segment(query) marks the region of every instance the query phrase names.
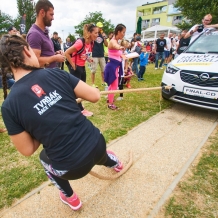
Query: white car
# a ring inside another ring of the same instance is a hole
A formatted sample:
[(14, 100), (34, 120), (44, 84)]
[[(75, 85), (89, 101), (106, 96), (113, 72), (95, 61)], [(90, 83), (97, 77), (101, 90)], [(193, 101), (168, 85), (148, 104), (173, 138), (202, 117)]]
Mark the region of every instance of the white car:
[[(162, 94), (163, 98), (178, 102), (195, 106), (214, 110), (218, 110), (218, 30), (214, 29), (202, 34), (190, 45), (174, 60), (168, 65), (163, 75), (161, 84), (162, 88)], [(170, 86), (173, 87), (169, 90), (164, 88), (166, 86)]]

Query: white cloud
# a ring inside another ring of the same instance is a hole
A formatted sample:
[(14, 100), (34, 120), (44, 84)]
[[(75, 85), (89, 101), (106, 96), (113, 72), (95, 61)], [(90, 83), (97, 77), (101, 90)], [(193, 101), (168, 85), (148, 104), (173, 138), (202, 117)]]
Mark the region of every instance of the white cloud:
[[(50, 28), (50, 32), (57, 31), (61, 37), (66, 37), (70, 31), (73, 35), (74, 31), (74, 26), (78, 25), (85, 17), (87, 15), (91, 12), (101, 11), (103, 15), (103, 18), (107, 20), (111, 20), (111, 23), (115, 25), (115, 26), (119, 23), (123, 23), (127, 28), (127, 34), (133, 34), (136, 28), (136, 10), (137, 6), (139, 6), (143, 4), (141, 0), (106, 0), (82, 0), (84, 1), (78, 0), (67, 0), (63, 1), (59, 0), (51, 0), (51, 1), (55, 8), (54, 13), (54, 19)], [(0, 10), (12, 16), (12, 17), (16, 17), (17, 13), (17, 0), (8, 0), (0, 5)]]

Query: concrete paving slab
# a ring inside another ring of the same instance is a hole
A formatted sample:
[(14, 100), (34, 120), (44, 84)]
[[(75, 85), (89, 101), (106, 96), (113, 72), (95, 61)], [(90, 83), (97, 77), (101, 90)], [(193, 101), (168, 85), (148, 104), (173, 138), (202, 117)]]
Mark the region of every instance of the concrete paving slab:
[[(22, 200), (15, 205), (1, 213), (1, 217), (8, 218), (24, 218), (28, 217), (35, 218), (41, 217), (45, 218), (68, 217), (105, 217), (127, 218), (130, 217), (140, 217), (155, 216), (154, 210), (162, 197), (175, 181), (187, 165), (199, 147), (208, 137), (217, 124), (217, 120), (218, 116), (217, 112), (205, 110), (179, 104), (177, 104), (172, 108), (161, 112), (147, 121), (141, 124), (132, 130), (126, 135), (110, 143), (108, 147), (116, 153), (125, 164), (128, 160), (128, 152), (130, 149), (133, 153), (133, 165), (126, 173), (116, 180), (110, 181), (103, 181), (89, 175), (79, 180), (71, 181), (72, 186), (83, 202), (83, 206), (81, 210), (74, 212), (60, 201), (58, 195), (59, 191), (48, 182), (40, 189), (31, 193), (28, 198)], [(99, 173), (108, 175), (115, 173), (110, 169), (97, 166), (93, 170)]]

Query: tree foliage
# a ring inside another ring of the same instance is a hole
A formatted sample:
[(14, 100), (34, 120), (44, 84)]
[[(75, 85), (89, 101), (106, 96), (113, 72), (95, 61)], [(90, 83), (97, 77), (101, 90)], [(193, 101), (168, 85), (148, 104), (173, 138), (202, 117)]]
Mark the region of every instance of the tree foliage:
[(178, 28), (182, 29), (186, 29), (195, 24), (199, 24), (202, 23), (202, 18), (207, 14), (211, 14), (213, 17), (212, 23), (216, 24), (217, 22), (218, 24), (218, 1), (216, 0), (177, 0), (175, 4), (174, 3), (174, 7), (178, 8), (182, 12), (183, 16), (188, 20), (178, 25)]
[(14, 22), (13, 18), (9, 15), (0, 11), (0, 34), (2, 34), (7, 33), (7, 29), (14, 24)]
[(181, 30), (187, 30), (192, 29), (190, 28), (194, 25), (189, 21), (183, 20), (183, 22), (176, 25), (177, 28)]
[(27, 33), (33, 23), (35, 22), (36, 16), (35, 8), (35, 4), (33, 0), (17, 0), (17, 4), (18, 14), (19, 14), (16, 20), (18, 22), (19, 20), (19, 23), (23, 15), (26, 15), (26, 31)]
[(79, 34), (81, 37), (83, 34), (83, 27), (85, 24), (89, 24), (91, 23), (96, 24), (98, 22), (102, 22), (104, 26), (103, 30), (107, 35), (110, 31), (114, 31), (114, 26), (115, 25), (111, 24), (111, 20), (108, 20), (108, 21), (104, 19), (102, 14), (103, 13), (95, 11), (97, 12), (90, 12), (80, 24), (74, 27), (75, 29), (75, 33)]
[(76, 39), (76, 37), (70, 33), (69, 34), (67, 37), (69, 37), (71, 42), (74, 42)]

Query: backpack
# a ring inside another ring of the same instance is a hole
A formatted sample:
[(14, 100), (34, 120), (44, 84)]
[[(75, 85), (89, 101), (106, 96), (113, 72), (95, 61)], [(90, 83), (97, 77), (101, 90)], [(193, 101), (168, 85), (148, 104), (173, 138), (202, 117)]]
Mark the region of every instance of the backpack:
[[(83, 44), (82, 48), (73, 55), (72, 54), (69, 56), (73, 57), (77, 55), (78, 54), (80, 54), (84, 51), (85, 47), (85, 39), (83, 38), (79, 38), (73, 42), (72, 43), (70, 47), (74, 45), (76, 41), (80, 39), (81, 40)], [(65, 63), (67, 66), (69, 64), (68, 60), (66, 60)]]
[(140, 44), (138, 42), (135, 48), (135, 52), (137, 52), (140, 56), (142, 48)]

